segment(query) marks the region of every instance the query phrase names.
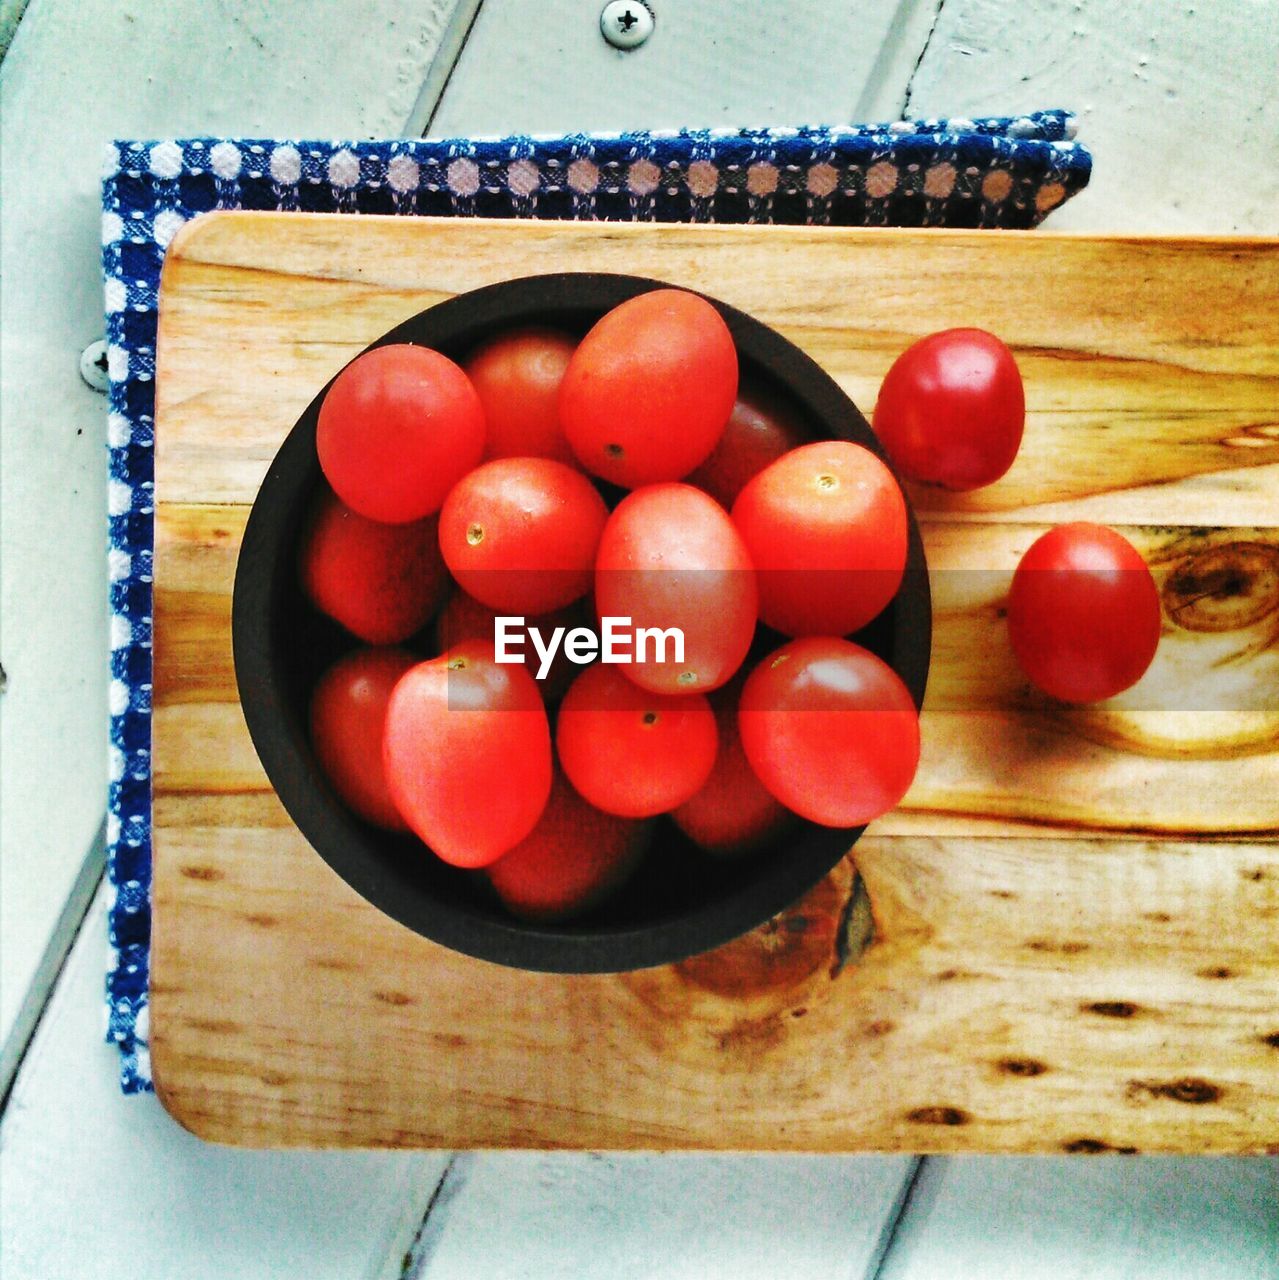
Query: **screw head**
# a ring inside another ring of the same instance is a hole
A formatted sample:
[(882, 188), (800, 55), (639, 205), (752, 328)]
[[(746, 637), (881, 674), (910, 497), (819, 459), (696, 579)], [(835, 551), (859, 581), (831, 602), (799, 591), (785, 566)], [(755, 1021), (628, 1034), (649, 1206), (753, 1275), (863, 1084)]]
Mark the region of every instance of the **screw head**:
[(600, 13), (600, 27), (602, 35), (609, 44), (620, 50), (631, 50), (641, 45), (649, 38), (654, 28), (654, 17), (651, 9), (641, 0), (610, 0)]
[(109, 387), (107, 345), (104, 340), (97, 340), (86, 347), (80, 355), (79, 370), (82, 378), (89, 387), (98, 392), (105, 393)]

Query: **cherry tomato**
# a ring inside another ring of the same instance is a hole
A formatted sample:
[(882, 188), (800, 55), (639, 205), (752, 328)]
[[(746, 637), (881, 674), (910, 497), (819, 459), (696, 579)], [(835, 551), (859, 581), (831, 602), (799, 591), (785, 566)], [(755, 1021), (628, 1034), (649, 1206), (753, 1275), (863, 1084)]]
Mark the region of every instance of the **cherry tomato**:
[(487, 869), (487, 875), (505, 906), (517, 917), (539, 923), (558, 923), (585, 914), (617, 891), (634, 868), (643, 851), (647, 824), (603, 813), (583, 800), (556, 770), (547, 807), (532, 833)]
[(501, 334), (487, 342), (466, 361), (464, 367), (482, 401), (487, 427), (485, 458), (520, 457), (545, 457), (572, 464), (576, 460), (563, 433), (558, 410), (559, 387), (577, 343), (570, 336), (554, 329), (530, 328)]
[(591, 473), (626, 488), (680, 479), (706, 459), (718, 441), (734, 404), (738, 377), (737, 355), (730, 332), (716, 309), (699, 295), (672, 289), (658, 289), (628, 300), (607, 313), (586, 335), (573, 355), (561, 385), (559, 407), (566, 436), (579, 461)]
[(629, 618), (634, 629), (633, 656), (638, 657), (639, 629), (679, 629), (683, 636), (683, 661), (678, 661), (673, 637), (667, 639), (665, 661), (655, 662), (655, 646), (646, 645), (647, 661), (621, 666), (627, 677), (642, 688), (665, 693), (707, 692), (729, 681), (744, 659), (753, 638), (758, 604), (756, 576), (745, 545), (727, 514), (711, 497), (686, 484), (665, 484), (646, 487), (626, 496), (610, 516), (599, 544), (595, 581), (596, 610), (600, 618)]
[(437, 351), (406, 344), (393, 344), (365, 352), (339, 373), (322, 402), (317, 421), (316, 445), (322, 470), (335, 492), (349, 507), (368, 518), (388, 523), (413, 522), (438, 511), (452, 485), (479, 462), (484, 447), (485, 423), (481, 400), (462, 369)]
[(360, 649), (341, 658), (321, 677), (312, 694), (310, 710), (311, 739), (316, 758), (338, 797), (358, 816), (383, 829), (406, 831), (409, 827), (393, 804), (383, 768), (382, 743), (388, 702), (397, 680), (419, 660), (401, 649)]
[(1025, 419), (1024, 386), (1012, 352), (1000, 339), (979, 329), (959, 328), (938, 332), (911, 345), (895, 362), (884, 379), (873, 417), (873, 426), (890, 458), (905, 478), (954, 490), (970, 490), (994, 483), (1010, 469), (1020, 447)]
[(410, 669), (397, 684), (390, 699), (383, 742), (384, 767), (392, 799), (411, 829), (446, 863), (472, 868), (488, 865), (524, 839), (539, 821), (549, 794), (552, 770), (550, 732), (545, 709), (533, 680), (522, 666), (496, 664), (480, 643), (468, 643)]
[(1013, 579), (1008, 606), (1009, 633), (1017, 660), (1030, 680), (1047, 694), (1067, 702), (1084, 703), (1110, 698), (1138, 682), (1154, 658), (1161, 629), (1161, 612), (1157, 587), (1142, 557), (1126, 539), (1107, 527), (1081, 522), (1057, 526), (1036, 540), (1021, 559)]
[[(443, 653), (466, 640), (479, 640), (487, 646), (486, 652), (493, 652), (497, 613), (457, 588), (437, 617), (435, 636), (437, 648)], [(542, 661), (533, 645), (526, 638), (523, 644), (524, 666), (537, 681), (542, 696), (548, 702), (558, 700), (581, 669), (567, 657), (562, 642), (544, 678), (538, 679)], [(527, 625), (538, 629), (547, 642), (556, 628), (564, 628), (566, 633), (573, 628), (588, 625), (592, 615), (581, 601), (551, 613), (527, 618)]]
[(503, 614), (518, 615), (545, 613), (566, 606), (590, 591), (596, 552), (608, 513), (602, 497), (586, 477), (562, 463), (540, 458), (505, 458), (486, 463), (463, 478), (448, 495), (440, 519), (440, 547), (445, 560), (456, 581), (472, 596)]
[(670, 814), (674, 821), (699, 847), (717, 856), (730, 857), (751, 852), (775, 834), (788, 817), (787, 811), (765, 788), (746, 759), (737, 724), (737, 708), (744, 679), (739, 675), (728, 685), (709, 695), (718, 731), (719, 747), (713, 771), (701, 791)]
[(714, 765), (717, 748), (715, 718), (705, 697), (699, 694), (674, 697), (644, 691), (621, 675), (618, 667), (599, 664), (586, 669), (571, 686), (561, 705), (557, 725), (556, 744), (563, 770), (580, 795), (599, 809), (623, 817), (644, 818), (671, 810), (691, 798), (704, 785)]
[(740, 394), (727, 422), (722, 437), (708, 458), (686, 477), (688, 483), (705, 491), (729, 510), (745, 484), (768, 465), (804, 442), (804, 438), (769, 397), (756, 393), (750, 395)]
[(410, 524), (388, 525), (365, 519), (328, 494), (319, 499), (303, 536), (300, 559), (300, 575), (304, 592), (315, 606), (365, 642), (376, 645), (399, 643), (423, 627), (436, 610), (448, 581), (439, 547), (437, 517), (430, 517)]
[(801, 446), (767, 467), (746, 485), (733, 506), (732, 516), (758, 572), (761, 621), (788, 635), (844, 635), (863, 627), (882, 611), (900, 587), (907, 553), (908, 522), (904, 498), (889, 469), (870, 450), (846, 441), (825, 441)]
[(747, 678), (739, 708), (739, 730), (747, 759), (766, 788), (787, 807), (815, 823), (838, 828), (860, 827), (893, 808), (908, 790), (918, 763), (920, 747), (918, 716), (909, 692), (894, 671), (878, 657), (851, 641), (834, 637), (810, 637), (789, 642), (764, 659)]

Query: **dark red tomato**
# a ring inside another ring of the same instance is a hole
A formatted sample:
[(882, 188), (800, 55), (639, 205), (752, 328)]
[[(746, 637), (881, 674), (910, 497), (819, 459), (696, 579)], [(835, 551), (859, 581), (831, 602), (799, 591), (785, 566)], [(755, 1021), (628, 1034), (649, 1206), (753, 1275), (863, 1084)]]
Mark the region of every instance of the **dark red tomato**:
[(549, 796), (552, 767), (550, 733), (545, 708), (532, 678), (522, 666), (496, 664), (480, 643), (470, 643), (416, 666), (403, 676), (391, 694), (383, 743), (384, 767), (392, 799), (412, 830), (446, 863), (469, 868), (487, 866), (524, 839), (539, 821)]
[(698, 792), (711, 774), (717, 751), (716, 721), (707, 701), (700, 693), (675, 697), (644, 691), (620, 674), (620, 667), (600, 665), (588, 667), (571, 686), (561, 705), (557, 724), (556, 743), (561, 765), (570, 782), (587, 801), (607, 813), (634, 818), (650, 817), (678, 807)]
[(466, 362), (464, 367), (482, 402), (487, 425), (485, 459), (509, 457), (545, 457), (572, 464), (576, 460), (566, 440), (559, 418), (558, 399), (560, 384), (577, 343), (572, 337), (554, 329), (530, 328), (502, 334), (483, 345)]
[(893, 670), (874, 654), (850, 641), (833, 637), (809, 637), (788, 643), (763, 660), (746, 681), (739, 708), (739, 727), (744, 751), (757, 776), (777, 799), (801, 816), (825, 826), (845, 828), (860, 827), (893, 808), (904, 797), (917, 769), (920, 747), (918, 715), (908, 690)]
[(731, 514), (758, 572), (761, 621), (788, 635), (845, 635), (863, 627), (882, 611), (900, 587), (907, 553), (908, 522), (904, 498), (889, 469), (871, 451), (848, 441), (825, 441), (798, 447), (762, 471), (742, 489)]
[(599, 545), (595, 582), (596, 611), (600, 618), (629, 618), (636, 633), (631, 652), (639, 657), (640, 629), (679, 630), (683, 637), (683, 659), (679, 662), (674, 637), (667, 637), (664, 661), (654, 661), (657, 652), (653, 643), (645, 646), (646, 661), (621, 666), (627, 677), (642, 688), (665, 693), (707, 692), (727, 682), (740, 666), (750, 646), (756, 624), (758, 599), (755, 573), (744, 543), (724, 509), (706, 494), (684, 483), (648, 486), (625, 497), (610, 516)]
[(1161, 611), (1156, 583), (1141, 556), (1127, 540), (1107, 527), (1081, 522), (1057, 526), (1035, 541), (1022, 558), (1014, 576), (1008, 603), (1009, 634), (1018, 662), (1031, 681), (1047, 694), (1067, 702), (1086, 703), (1110, 698), (1138, 682), (1155, 656), (1161, 628)]
[(596, 323), (576, 349), (561, 385), (559, 409), (566, 436), (579, 461), (591, 473), (626, 488), (680, 479), (704, 461), (718, 442), (734, 404), (738, 378), (737, 353), (729, 329), (715, 307), (698, 295), (674, 289), (658, 289), (621, 303)]
[(608, 513), (601, 495), (584, 475), (564, 464), (544, 458), (505, 458), (486, 463), (464, 477), (450, 492), (440, 517), (440, 544), (444, 559), (457, 582), (473, 597), (507, 615), (541, 614), (566, 606), (590, 591), (596, 553)]
[(883, 381), (873, 417), (874, 428), (894, 464), (905, 478), (954, 490), (970, 490), (994, 483), (1010, 469), (1020, 447), (1026, 415), (1022, 378), (1011, 351), (1000, 339), (980, 329), (958, 328), (936, 333), (913, 344), (896, 360)]
[(738, 399), (730, 415), (721, 439), (709, 457), (686, 478), (688, 483), (702, 489), (729, 510), (745, 484), (768, 465), (802, 443), (804, 438), (769, 399), (760, 395), (743, 395)]
[(485, 437), (484, 414), (480, 399), (465, 373), (453, 361), (433, 350), (404, 343), (376, 348), (358, 357), (338, 375), (322, 402), (317, 422), (316, 445), (322, 470), (335, 492), (349, 507), (370, 519), (394, 524), (415, 521), (438, 511), (452, 485), (481, 460)]
[(315, 606), (359, 638), (373, 645), (396, 644), (422, 628), (435, 612), (447, 584), (447, 574), (440, 552), (436, 516), (408, 524), (390, 525), (364, 519), (327, 493), (318, 501), (303, 536), (300, 557), (300, 575), (304, 592)]
[(310, 710), (311, 741), (318, 762), (339, 798), (358, 816), (375, 825), (392, 830), (408, 830), (408, 826), (393, 804), (383, 768), (382, 745), (388, 702), (398, 679), (419, 660), (401, 649), (360, 649), (341, 658), (321, 677), (312, 694)]
[[(441, 653), (467, 640), (480, 640), (493, 651), (497, 613), (457, 588), (437, 617), (436, 644)], [(525, 667), (538, 682), (538, 687), (546, 701), (554, 701), (561, 697), (581, 669), (567, 657), (562, 641), (557, 648), (549, 670), (543, 678), (537, 678), (543, 662), (526, 633), (522, 645)], [(527, 627), (538, 629), (548, 644), (556, 628), (563, 628), (565, 632), (589, 624), (593, 615), (582, 600), (555, 612), (527, 618)]]
[(728, 685), (712, 693), (709, 699), (717, 722), (719, 747), (713, 771), (700, 792), (670, 814), (677, 825), (701, 848), (717, 856), (734, 857), (758, 848), (779, 830), (788, 817), (786, 809), (769, 793), (751, 768), (742, 746), (737, 721), (738, 703), (744, 680), (740, 675)]
[(557, 769), (545, 811), (532, 833), (487, 869), (488, 877), (508, 910), (521, 919), (541, 923), (563, 922), (586, 913), (617, 892), (634, 868), (643, 852), (647, 824), (603, 813), (582, 799)]

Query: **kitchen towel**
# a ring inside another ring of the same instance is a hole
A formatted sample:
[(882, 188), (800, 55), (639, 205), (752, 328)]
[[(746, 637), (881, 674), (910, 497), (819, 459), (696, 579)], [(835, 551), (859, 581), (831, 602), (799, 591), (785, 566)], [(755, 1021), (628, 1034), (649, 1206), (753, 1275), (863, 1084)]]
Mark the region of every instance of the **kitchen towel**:
[(102, 232), (109, 390), (110, 767), (108, 872), (113, 894), (109, 920), (108, 1037), (122, 1051), (122, 1088), (130, 1093), (151, 1088), (147, 1002), (151, 875), (150, 788), (154, 391), (158, 284), (165, 249), (183, 223), (209, 210), (224, 209), (637, 221), (1028, 228), (1088, 184), (1092, 157), (1074, 138), (1074, 117), (1062, 110), (1016, 117), (907, 121), (876, 125), (601, 133), (477, 140), (325, 142), (204, 138), (111, 144), (105, 159)]

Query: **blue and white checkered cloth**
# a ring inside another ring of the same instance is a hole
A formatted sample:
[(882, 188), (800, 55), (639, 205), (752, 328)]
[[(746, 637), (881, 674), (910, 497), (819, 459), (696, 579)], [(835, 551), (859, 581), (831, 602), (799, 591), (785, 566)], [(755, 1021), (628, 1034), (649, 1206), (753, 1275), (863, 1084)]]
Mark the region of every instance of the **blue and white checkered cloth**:
[(183, 223), (209, 210), (226, 209), (675, 222), (798, 223), (863, 226), (1031, 227), (1088, 183), (1092, 157), (1074, 138), (1073, 118), (1061, 110), (1013, 118), (909, 121), (880, 125), (568, 135), (487, 140), (328, 142), (202, 139), (116, 143), (107, 150), (103, 192), (103, 258), (110, 395), (109, 573), (111, 609), (109, 876), (114, 895), (110, 913), (109, 1040), (119, 1044), (125, 1093), (151, 1088), (147, 1004), (151, 862), (150, 742), (152, 607), (154, 386), (158, 283), (165, 249)]

